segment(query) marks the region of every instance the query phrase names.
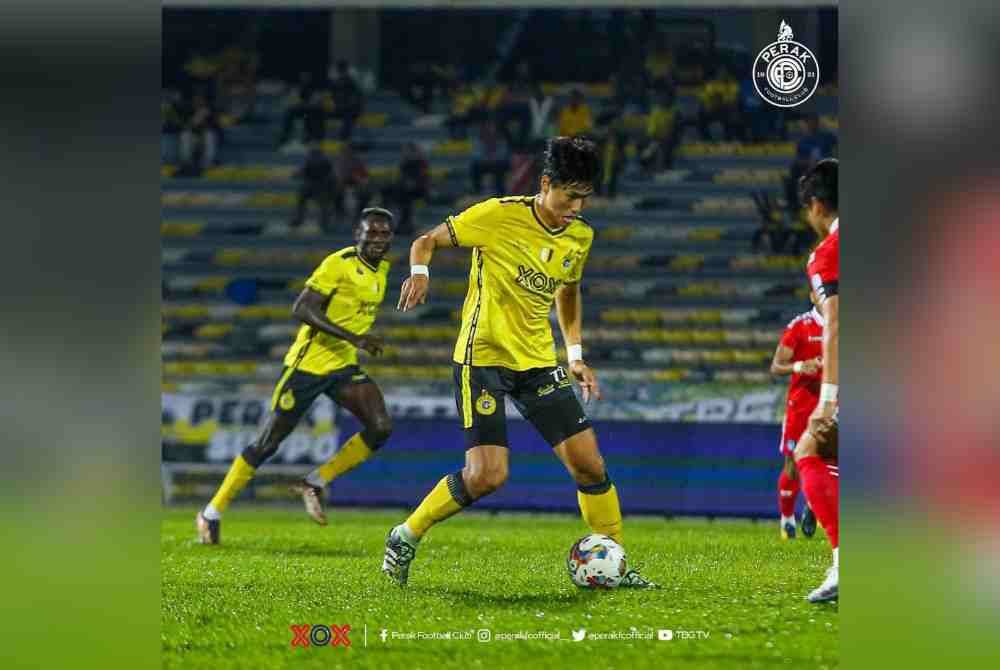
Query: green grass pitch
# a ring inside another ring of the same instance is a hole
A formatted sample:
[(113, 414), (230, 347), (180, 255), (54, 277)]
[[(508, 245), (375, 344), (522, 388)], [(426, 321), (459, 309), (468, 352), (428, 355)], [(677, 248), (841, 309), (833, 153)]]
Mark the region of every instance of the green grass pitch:
[[(235, 505), (225, 517), (220, 546), (201, 546), (195, 542), (194, 508), (169, 508), (164, 514), (161, 533), (163, 668), (381, 668), (392, 669), (609, 667), (616, 668), (830, 668), (839, 665), (837, 604), (810, 605), (802, 597), (821, 582), (830, 551), (821, 530), (810, 540), (780, 541), (777, 523), (625, 518), (625, 539), (630, 563), (664, 587), (659, 590), (580, 591), (570, 583), (563, 562), (572, 542), (589, 532), (578, 517), (568, 515), (464, 512), (433, 529), (420, 546), (405, 590), (394, 585), (379, 571), (386, 531), (405, 517), (404, 511), (329, 509), (331, 526), (318, 528), (300, 510)], [(350, 646), (292, 647), (292, 624), (350, 625)], [(591, 635), (634, 632), (653, 639), (594, 639)], [(559, 635), (559, 640), (502, 638), (519, 633)], [(450, 632), (471, 635), (472, 639), (433, 640), (425, 636)], [(392, 639), (393, 633), (423, 633), (424, 639)], [(676, 631), (671, 641), (658, 640), (660, 628)], [(489, 629), (492, 641), (479, 642), (479, 629)], [(583, 641), (573, 642), (571, 631), (587, 630)]]

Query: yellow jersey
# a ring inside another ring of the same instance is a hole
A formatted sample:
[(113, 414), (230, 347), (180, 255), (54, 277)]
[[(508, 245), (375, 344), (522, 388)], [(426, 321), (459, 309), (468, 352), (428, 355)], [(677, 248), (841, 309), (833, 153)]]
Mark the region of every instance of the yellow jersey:
[[(378, 310), (385, 296), (390, 263), (383, 259), (376, 268), (364, 260), (352, 246), (329, 255), (304, 283), (307, 287), (329, 297), (325, 315), (333, 323), (357, 335), (368, 333), (375, 320)], [(358, 363), (356, 347), (346, 341), (321, 332), (304, 323), (299, 329), (295, 340), (285, 356), (284, 363), (288, 367), (319, 375)]]
[(544, 225), (535, 209), (534, 196), (491, 198), (475, 205), (446, 221), (454, 245), (473, 248), (468, 290), (462, 313), (462, 327), (452, 356), (455, 363), (479, 366), (499, 366), (518, 371), (556, 365), (555, 348), (549, 318), (556, 290), (564, 284), (580, 281), (594, 236), (594, 230), (580, 217), (558, 231), (551, 231)]

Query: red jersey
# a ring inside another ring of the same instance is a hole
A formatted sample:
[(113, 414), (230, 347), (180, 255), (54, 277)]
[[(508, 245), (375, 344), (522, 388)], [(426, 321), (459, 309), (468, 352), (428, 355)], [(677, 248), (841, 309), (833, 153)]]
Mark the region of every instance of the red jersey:
[[(822, 315), (815, 309), (795, 317), (786, 327), (779, 344), (793, 350), (792, 362), (814, 359), (822, 355), (822, 342), (824, 321)], [(811, 413), (817, 404), (821, 385), (822, 373), (812, 375), (792, 373), (790, 381), (787, 403), (788, 412), (803, 413)]]
[[(818, 374), (810, 375), (793, 373), (790, 380), (784, 423), (779, 449), (784, 456), (792, 457), (796, 444), (807, 427), (809, 418), (818, 403), (822, 374), (821, 370)], [(801, 314), (790, 322), (783, 333), (780, 344), (793, 350), (793, 361), (809, 360), (821, 356), (824, 319), (815, 308), (811, 311)]]
[(816, 292), (821, 304), (826, 298), (839, 293), (839, 216), (833, 223), (830, 229), (830, 234), (820, 243), (809, 257), (807, 265), (807, 274), (811, 288)]

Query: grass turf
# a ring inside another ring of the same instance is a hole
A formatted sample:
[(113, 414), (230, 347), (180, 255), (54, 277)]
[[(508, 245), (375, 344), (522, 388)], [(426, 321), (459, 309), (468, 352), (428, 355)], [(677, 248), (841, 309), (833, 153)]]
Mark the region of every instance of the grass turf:
[[(584, 664), (602, 667), (741, 668), (771, 667), (820, 668), (839, 665), (837, 604), (811, 605), (802, 596), (821, 582), (830, 554), (821, 530), (810, 540), (780, 541), (776, 523), (625, 518), (625, 537), (630, 563), (664, 587), (659, 590), (584, 591), (571, 585), (563, 565), (570, 543), (589, 532), (577, 516), (464, 513), (433, 529), (419, 547), (407, 587), (401, 590), (380, 573), (385, 532), (406, 516), (402, 511), (332, 509), (330, 527), (317, 527), (299, 510), (234, 506), (224, 519), (221, 546), (196, 544), (192, 509), (166, 509), (161, 538), (163, 668), (404, 668), (414, 670), (456, 668), (558, 668)], [(350, 646), (291, 647), (293, 624), (350, 624)], [(472, 640), (379, 639), (382, 628), (392, 632), (474, 631)], [(570, 631), (584, 628), (590, 633), (652, 633), (653, 639), (590, 639), (573, 643)], [(559, 633), (560, 640), (494, 639), (517, 631)], [(684, 639), (675, 631), (707, 631), (708, 637)], [(478, 629), (491, 629), (492, 642), (479, 642), (475, 636)], [(658, 641), (658, 629), (674, 629), (673, 641)]]

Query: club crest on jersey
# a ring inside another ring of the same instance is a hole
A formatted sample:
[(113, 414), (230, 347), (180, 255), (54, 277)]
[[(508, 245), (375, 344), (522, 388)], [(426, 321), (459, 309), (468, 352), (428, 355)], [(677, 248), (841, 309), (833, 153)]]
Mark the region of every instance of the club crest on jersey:
[(483, 389), (481, 394), (476, 403), (476, 409), (478, 413), (488, 416), (491, 415), (496, 411), (497, 405), (495, 398), (489, 394), (487, 390)]
[(562, 266), (564, 274), (568, 274), (576, 262), (580, 255), (580, 251), (573, 251), (564, 258), (562, 262)]
[(282, 393), (279, 399), (279, 405), (281, 409), (288, 411), (294, 408), (295, 404), (295, 399), (291, 389), (288, 389)]

